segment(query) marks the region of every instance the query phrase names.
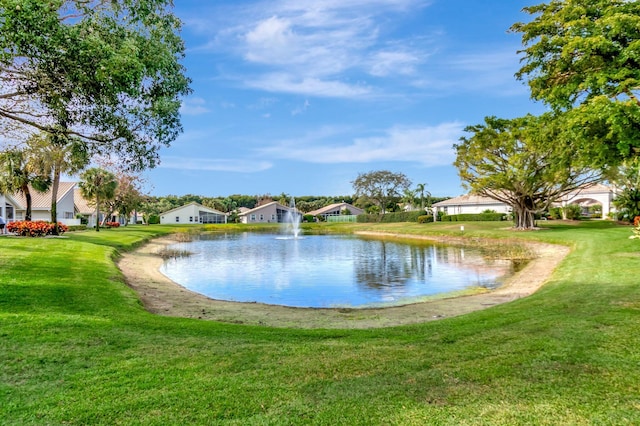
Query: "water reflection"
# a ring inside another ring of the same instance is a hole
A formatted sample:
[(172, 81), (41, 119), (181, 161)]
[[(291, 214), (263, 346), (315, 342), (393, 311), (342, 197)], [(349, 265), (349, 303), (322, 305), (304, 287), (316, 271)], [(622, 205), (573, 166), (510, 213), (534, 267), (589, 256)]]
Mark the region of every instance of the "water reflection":
[(478, 251), (457, 247), (427, 244), (405, 244), (394, 242), (345, 236), (307, 236), (301, 239), (281, 240), (270, 234), (236, 233), (232, 234), (208, 236), (193, 242), (176, 244), (176, 248), (187, 250), (193, 254), (187, 258), (170, 259), (160, 270), (171, 279), (192, 290), (216, 299), (246, 302), (256, 302), (303, 307), (360, 306), (384, 303), (401, 304), (423, 296), (454, 291), (476, 286), (492, 287), (499, 284), (500, 279), (512, 273), (513, 263), (506, 261), (485, 261)]

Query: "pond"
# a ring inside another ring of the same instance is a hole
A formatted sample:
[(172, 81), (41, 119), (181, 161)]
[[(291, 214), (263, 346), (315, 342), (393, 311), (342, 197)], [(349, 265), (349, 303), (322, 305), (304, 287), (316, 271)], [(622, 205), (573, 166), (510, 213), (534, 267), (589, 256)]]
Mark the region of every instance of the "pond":
[(494, 288), (515, 271), (515, 263), (505, 260), (486, 260), (477, 249), (432, 244), (423, 242), (405, 243), (345, 235), (307, 235), (296, 239), (261, 233), (229, 233), (217, 235), (204, 235), (191, 242), (172, 245), (173, 249), (189, 251), (190, 255), (170, 259), (163, 264), (161, 272), (175, 282), (191, 290), (214, 299), (241, 302), (252, 302), (297, 307), (311, 307), (315, 308), (392, 306), (415, 302), (430, 296), (481, 287)]

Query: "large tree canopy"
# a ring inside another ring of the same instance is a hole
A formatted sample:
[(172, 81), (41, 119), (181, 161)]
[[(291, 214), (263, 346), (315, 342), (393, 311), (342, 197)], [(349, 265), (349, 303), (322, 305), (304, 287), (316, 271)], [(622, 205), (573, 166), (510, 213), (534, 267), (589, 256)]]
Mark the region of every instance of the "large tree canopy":
[(608, 155), (610, 163), (639, 153), (640, 144), (640, 2), (624, 0), (554, 0), (525, 8), (534, 18), (529, 23), (515, 23), (511, 30), (522, 33), (524, 48), (523, 66), (517, 74), (518, 78), (528, 81), (533, 98), (544, 101), (557, 110), (571, 110), (573, 128), (585, 128), (587, 133), (597, 133), (600, 144), (604, 142), (599, 156)]
[(180, 62), (184, 54), (184, 45), (178, 34), (181, 22), (169, 12), (170, 0), (126, 0), (116, 1), (94, 0), (0, 0), (0, 122), (9, 122), (31, 132), (45, 132), (53, 135), (52, 142), (64, 146), (71, 137), (81, 141), (91, 153), (117, 152), (130, 167), (138, 170), (157, 165), (159, 148), (170, 144), (181, 131), (179, 112), (181, 97), (189, 92), (189, 81)]
[(475, 193), (487, 196), (510, 205), (515, 216), (515, 227), (519, 229), (528, 229), (534, 227), (534, 213), (547, 209), (551, 203), (563, 195), (580, 187), (595, 182), (602, 176), (588, 165), (589, 150), (577, 145), (581, 139), (575, 139), (565, 128), (564, 118), (547, 114), (540, 117), (528, 116), (511, 120), (487, 117), (484, 124), (469, 126), (465, 130), (471, 133), (471, 137), (462, 137), (460, 144), (455, 145), (457, 156), (455, 164), (464, 183)]
[(365, 196), (376, 202), (381, 209), (382, 213), (386, 212), (387, 205), (391, 200), (401, 197), (404, 191), (409, 189), (411, 182), (403, 173), (396, 173), (386, 170), (374, 171), (366, 173), (360, 173), (352, 183), (356, 196)]

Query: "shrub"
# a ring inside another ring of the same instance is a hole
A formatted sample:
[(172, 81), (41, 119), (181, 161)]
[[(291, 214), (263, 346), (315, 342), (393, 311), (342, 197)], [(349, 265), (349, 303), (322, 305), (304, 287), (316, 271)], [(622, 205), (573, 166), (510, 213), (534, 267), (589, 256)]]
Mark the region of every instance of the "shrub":
[(381, 222), (385, 223), (406, 222), (417, 222), (419, 217), (425, 214), (423, 210), (419, 210), (417, 211), (387, 213), (383, 215), (371, 214), (362, 214), (357, 216), (357, 221), (363, 223)]
[(628, 238), (635, 239), (640, 239), (640, 216), (635, 216), (633, 222), (634, 227), (632, 231), (634, 235), (633, 235)]
[(418, 217), (417, 222), (420, 223), (424, 223), (433, 222), (433, 216), (431, 215), (422, 215)]
[[(55, 227), (54, 223), (43, 221), (15, 221), (9, 223), (7, 226), (7, 231), (20, 236), (39, 237), (43, 237), (47, 235), (52, 235)], [(58, 223), (58, 234), (60, 235), (68, 231), (68, 227), (62, 223)]]
[(565, 215), (566, 219), (571, 220), (579, 220), (581, 216), (582, 210), (580, 206), (576, 204), (569, 204), (563, 208), (564, 210)]
[(155, 214), (150, 214), (147, 222), (149, 225), (156, 224), (160, 224), (160, 219), (159, 215)]
[(304, 222), (315, 222), (315, 217), (314, 215), (307, 214), (303, 215)]
[(460, 221), (502, 221), (506, 219), (506, 215), (502, 213), (481, 213), (479, 214), (465, 214), (447, 215), (441, 216), (440, 220), (445, 222), (449, 221), (453, 222)]
[(87, 225), (86, 224), (83, 224), (79, 225), (74, 225), (68, 226), (68, 230), (69, 232), (76, 231), (82, 231), (87, 229)]
[(550, 218), (555, 219), (562, 219), (563, 217), (562, 212), (562, 208), (560, 207), (554, 207), (549, 210), (549, 214)]

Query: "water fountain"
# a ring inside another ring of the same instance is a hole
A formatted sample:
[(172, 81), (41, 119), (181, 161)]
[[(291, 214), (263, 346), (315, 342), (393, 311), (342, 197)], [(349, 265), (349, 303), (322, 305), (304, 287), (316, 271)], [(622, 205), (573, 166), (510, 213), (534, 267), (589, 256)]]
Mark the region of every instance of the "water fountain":
[(294, 239), (298, 239), (301, 230), (300, 225), (302, 216), (297, 210), (295, 205), (295, 201), (294, 197), (291, 197), (289, 207), (289, 209), (285, 215), (284, 220), (284, 228), (285, 234), (289, 237)]

